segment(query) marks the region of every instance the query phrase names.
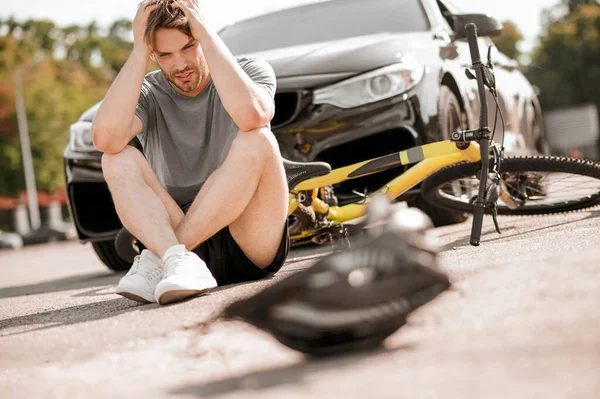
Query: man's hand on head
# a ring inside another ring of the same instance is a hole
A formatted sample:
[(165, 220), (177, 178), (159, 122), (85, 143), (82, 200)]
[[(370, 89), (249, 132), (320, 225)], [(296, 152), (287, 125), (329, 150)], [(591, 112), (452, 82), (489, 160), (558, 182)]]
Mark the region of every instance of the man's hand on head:
[(187, 20), (190, 31), (192, 35), (195, 40), (200, 41), (203, 35), (206, 30), (206, 24), (204, 16), (200, 8), (200, 4), (198, 0), (174, 0), (171, 6), (174, 9), (180, 9), (184, 14)]
[(145, 0), (138, 4), (138, 9), (133, 21), (132, 25), (134, 37), (134, 48), (142, 49), (150, 53), (151, 47), (149, 43), (147, 43), (144, 37), (146, 28), (148, 24), (148, 19), (151, 12), (157, 8), (156, 0)]

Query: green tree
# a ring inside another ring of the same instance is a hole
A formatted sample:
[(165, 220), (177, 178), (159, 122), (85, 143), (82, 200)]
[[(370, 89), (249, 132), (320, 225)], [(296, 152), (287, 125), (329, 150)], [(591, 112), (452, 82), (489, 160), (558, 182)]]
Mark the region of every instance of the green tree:
[[(567, 14), (550, 22), (545, 33), (540, 38), (540, 44), (534, 51), (532, 55), (532, 62), (526, 74), (530, 80), (541, 89), (540, 99), (543, 106), (548, 108), (592, 102), (600, 108), (600, 6), (596, 5), (579, 4), (575, 8), (576, 1), (571, 1), (574, 11)], [(582, 0), (578, 3), (587, 3)]]
[(503, 22), (503, 29), (501, 34), (493, 39), (493, 41), (498, 50), (503, 53), (509, 57), (514, 59), (518, 59), (521, 54), (517, 47), (518, 43), (524, 39), (523, 35), (517, 27), (512, 21), (507, 20)]
[(130, 37), (132, 30), (132, 21), (130, 20), (121, 19), (114, 22), (109, 29), (109, 32), (107, 38), (101, 42), (100, 47), (104, 61), (107, 66), (115, 75), (123, 66), (127, 60), (133, 48), (133, 44)]
[[(131, 21), (116, 21), (105, 34), (95, 23), (84, 26), (57, 27), (51, 20), (28, 20), (22, 23), (10, 18), (0, 22), (4, 36), (0, 36), (0, 175), (0, 194), (14, 195), (23, 190), (25, 185), (15, 106), (13, 81), (14, 71), (21, 71), (28, 124), (37, 185), (41, 189), (51, 192), (64, 186), (62, 153), (69, 137), (69, 126), (89, 107), (103, 98), (115, 75), (125, 62), (133, 45), (128, 39), (131, 34)], [(93, 57), (101, 53), (101, 63), (92, 62)]]
[(562, 0), (563, 4), (568, 7), (569, 13), (572, 13), (578, 10), (579, 7), (587, 5), (591, 6), (598, 5), (598, 1), (596, 0)]

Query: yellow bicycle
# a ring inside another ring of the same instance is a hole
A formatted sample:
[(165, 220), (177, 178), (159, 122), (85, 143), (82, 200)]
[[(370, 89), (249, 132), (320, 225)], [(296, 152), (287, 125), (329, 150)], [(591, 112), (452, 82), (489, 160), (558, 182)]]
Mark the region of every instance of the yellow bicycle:
[[(386, 194), (391, 200), (399, 198), (409, 190), (420, 185), (420, 196), (431, 205), (451, 210), (474, 213), (470, 243), (479, 246), (483, 214), (492, 214), (497, 229), (500, 233), (496, 217), (499, 214), (524, 215), (538, 215), (578, 210), (594, 206), (600, 202), (600, 164), (593, 161), (553, 156), (505, 157), (503, 143), (494, 143), (488, 124), (486, 89), (490, 91), (497, 104), (496, 84), (489, 52), (487, 65), (481, 62), (477, 42), (476, 26), (469, 23), (466, 27), (474, 74), (470, 70), (466, 70), (468, 78), (477, 80), (480, 102), (480, 128), (454, 132), (450, 140), (432, 143), (332, 170), (328, 164), (320, 162), (302, 163), (284, 161), (290, 192), (288, 213), (291, 217), (290, 234), (292, 242), (297, 244), (305, 242), (323, 243), (346, 222), (362, 217), (372, 195)], [(332, 185), (400, 166), (415, 164), (372, 194), (366, 194), (359, 202), (338, 206)], [(486, 171), (482, 180), (480, 171)]]

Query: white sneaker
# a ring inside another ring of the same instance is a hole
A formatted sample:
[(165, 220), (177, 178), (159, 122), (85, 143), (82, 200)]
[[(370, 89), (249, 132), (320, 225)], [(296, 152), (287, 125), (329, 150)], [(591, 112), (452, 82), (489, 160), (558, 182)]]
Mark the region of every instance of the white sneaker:
[(213, 288), (217, 287), (217, 282), (207, 267), (204, 261), (199, 258), (194, 252), (187, 251), (184, 245), (177, 245), (168, 249), (163, 257), (163, 263), (164, 273), (163, 278), (156, 287), (155, 293), (155, 297), (158, 303), (162, 305), (203, 293)]
[(121, 278), (116, 289), (116, 293), (134, 301), (145, 302), (155, 302), (154, 291), (159, 281), (161, 280), (163, 272), (161, 260), (149, 250), (144, 249), (141, 254), (135, 257), (132, 266), (127, 274)]

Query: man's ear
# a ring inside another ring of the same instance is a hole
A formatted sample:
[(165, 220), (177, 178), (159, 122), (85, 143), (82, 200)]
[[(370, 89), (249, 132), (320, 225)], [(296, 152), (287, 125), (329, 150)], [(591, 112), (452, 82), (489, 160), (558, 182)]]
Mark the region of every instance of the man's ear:
[(150, 55), (150, 59), (154, 62), (157, 63), (156, 56), (155, 52), (153, 50)]

